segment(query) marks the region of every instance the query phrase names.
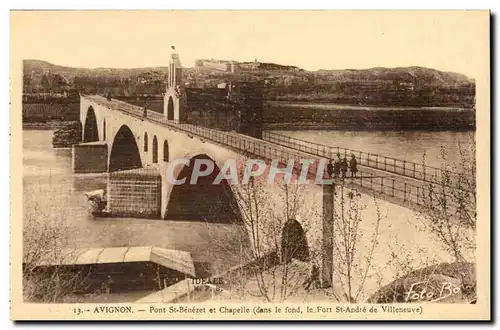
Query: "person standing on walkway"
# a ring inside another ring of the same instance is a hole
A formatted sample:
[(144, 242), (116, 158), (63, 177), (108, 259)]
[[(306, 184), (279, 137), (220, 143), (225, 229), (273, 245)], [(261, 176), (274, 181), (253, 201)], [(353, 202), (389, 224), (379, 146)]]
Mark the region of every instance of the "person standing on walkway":
[(341, 162), (341, 166), (342, 178), (345, 178), (347, 174), (348, 168), (348, 163), (346, 157), (344, 157)]
[(329, 176), (329, 178), (333, 178), (334, 173), (334, 169), (333, 160), (329, 160), (328, 164), (327, 165), (327, 172)]
[(146, 118), (147, 118), (147, 102), (144, 106), (143, 111), (143, 117)]
[(351, 177), (357, 177), (357, 170), (358, 172), (357, 165), (357, 161), (354, 155), (355, 154), (351, 154), (351, 158), (349, 162), (349, 165), (351, 173)]
[(338, 152), (337, 157), (337, 158), (334, 164), (334, 168), (333, 173), (334, 173), (334, 177), (338, 177), (340, 176), (340, 172), (341, 164), (340, 154)]

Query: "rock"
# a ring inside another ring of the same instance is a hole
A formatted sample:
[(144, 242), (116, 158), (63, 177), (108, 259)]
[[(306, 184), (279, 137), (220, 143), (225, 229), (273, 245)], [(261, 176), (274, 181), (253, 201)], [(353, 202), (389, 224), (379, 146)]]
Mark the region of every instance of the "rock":
[(391, 283), (383, 287), (368, 299), (368, 303), (421, 303), (425, 302), (440, 303), (473, 303), (476, 299), (476, 281), (475, 264), (471, 263), (442, 263), (417, 270), (397, 279)]

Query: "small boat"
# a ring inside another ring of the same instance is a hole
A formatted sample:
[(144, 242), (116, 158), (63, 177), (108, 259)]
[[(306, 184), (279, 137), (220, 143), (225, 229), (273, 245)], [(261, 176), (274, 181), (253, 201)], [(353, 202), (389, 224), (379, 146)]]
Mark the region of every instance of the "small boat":
[(87, 197), (88, 201), (88, 207), (89, 213), (90, 213), (94, 216), (101, 216), (106, 215), (107, 212), (104, 211), (107, 205), (106, 193), (106, 189), (98, 189), (100, 190), (89, 191), (91, 192), (86, 192), (85, 195)]

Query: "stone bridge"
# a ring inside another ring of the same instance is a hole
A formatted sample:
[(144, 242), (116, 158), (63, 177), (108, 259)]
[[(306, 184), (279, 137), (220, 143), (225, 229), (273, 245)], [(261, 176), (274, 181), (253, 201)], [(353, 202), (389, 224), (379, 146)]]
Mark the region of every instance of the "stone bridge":
[[(287, 148), (269, 142), (232, 132), (225, 132), (169, 120), (164, 114), (148, 111), (145, 119), (143, 109), (117, 100), (109, 100), (101, 96), (89, 96), (81, 95), (82, 144), (73, 145), (73, 172), (78, 173), (108, 173), (107, 197), (109, 213), (114, 216), (224, 223), (240, 222), (241, 216), (233, 187), (225, 179), (219, 184), (212, 184), (228, 159), (241, 164), (249, 158), (280, 159), (282, 167), (286, 167), (288, 160)], [(299, 240), (304, 243), (303, 251), (315, 246), (319, 250), (332, 251), (331, 242), (333, 236), (331, 222), (333, 206), (325, 205), (326, 216), (316, 212), (316, 218), (310, 216), (311, 211), (321, 210), (324, 197), (327, 204), (333, 199), (330, 191), (321, 185), (310, 184), (305, 187), (313, 201), (292, 222), (283, 224), (282, 232), (301, 233)], [(195, 159), (213, 161), (215, 169), (211, 175), (200, 177), (195, 185), (189, 184)], [(174, 185), (166, 178), (168, 164), (180, 159), (190, 159), (189, 165), (178, 164), (172, 173), (175, 179), (187, 178), (186, 184)], [(268, 190), (273, 208), (285, 210), (286, 206), (274, 187), (269, 185)], [(310, 165), (310, 178), (314, 178), (318, 163)], [(310, 158), (307, 154), (295, 151), (295, 157)], [(332, 262), (325, 256), (322, 269), (330, 268), (325, 264)], [(327, 283), (332, 274), (325, 273), (323, 281)]]
[[(304, 147), (295, 147), (289, 141), (266, 135), (261, 139), (229, 131), (222, 131), (186, 123), (183, 116), (183, 95), (179, 78), (178, 57), (172, 56), (169, 79), (164, 97), (164, 113), (157, 113), (117, 100), (94, 95), (81, 95), (80, 120), (82, 124), (82, 143), (73, 146), (73, 172), (78, 173), (108, 173), (107, 197), (108, 201), (107, 210), (113, 216), (224, 223), (241, 222), (250, 232), (249, 224), (242, 222), (241, 210), (238, 206), (236, 188), (223, 179), (218, 185), (212, 183), (221, 170), (225, 173), (224, 165), (227, 160), (235, 160), (241, 165), (248, 158), (259, 158), (266, 161), (277, 160), (281, 167), (293, 166), (295, 180), (301, 173), (300, 159), (313, 159), (306, 174), (308, 178), (314, 179), (319, 169), (323, 175), (326, 158), (332, 158), (332, 150), (316, 146), (313, 152)], [(334, 184), (312, 184), (304, 188), (307, 192), (308, 200), (292, 219), (284, 214), (289, 220), (280, 222), (278, 230), (282, 244), (287, 240), (295, 242), (301, 252), (299, 258), (308, 260), (310, 251), (318, 251), (323, 283), (329, 286), (332, 276), (333, 227), (333, 208)], [(377, 157), (376, 166), (370, 166), (370, 155), (367, 163), (360, 162), (362, 170), (358, 179), (345, 179), (345, 185), (372, 194), (374, 190), (379, 196), (399, 205), (419, 209), (419, 197), (427, 183), (418, 177), (413, 166), (413, 175), (403, 167), (403, 173), (398, 173), (395, 160), (392, 170), (385, 159), (382, 168)], [(177, 164), (172, 174), (175, 179), (184, 179), (189, 182), (193, 172), (194, 160), (201, 159), (214, 164), (214, 170), (210, 175), (199, 177), (197, 184), (173, 185), (167, 178), (167, 168), (180, 159), (190, 159), (188, 164)], [(267, 203), (273, 210), (288, 210), (288, 203), (274, 186), (269, 186)]]

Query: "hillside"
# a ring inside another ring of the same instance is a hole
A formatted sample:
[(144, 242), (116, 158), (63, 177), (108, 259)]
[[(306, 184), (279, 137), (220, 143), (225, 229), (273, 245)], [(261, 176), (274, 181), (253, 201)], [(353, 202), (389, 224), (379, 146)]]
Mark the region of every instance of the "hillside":
[[(306, 71), (298, 68), (269, 63), (261, 63), (258, 68), (243, 70), (237, 73), (231, 73), (212, 70), (201, 70), (194, 68), (187, 68), (183, 71), (185, 81), (196, 87), (215, 87), (217, 83), (228, 80), (243, 81), (265, 80), (268, 86), (266, 96), (267, 100), (294, 102), (301, 101), (380, 106), (396, 105), (401, 106), (451, 106), (474, 107), (475, 82), (462, 74), (420, 67), (374, 68), (363, 70), (330, 70)], [(118, 96), (159, 95), (164, 91), (168, 67), (133, 68), (129, 69), (95, 68), (94, 69), (65, 67), (38, 60), (24, 60), (24, 90), (25, 94), (38, 93), (59, 93), (71, 91), (77, 91), (85, 93), (111, 93)]]

